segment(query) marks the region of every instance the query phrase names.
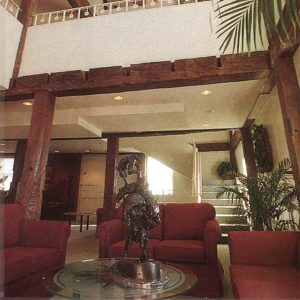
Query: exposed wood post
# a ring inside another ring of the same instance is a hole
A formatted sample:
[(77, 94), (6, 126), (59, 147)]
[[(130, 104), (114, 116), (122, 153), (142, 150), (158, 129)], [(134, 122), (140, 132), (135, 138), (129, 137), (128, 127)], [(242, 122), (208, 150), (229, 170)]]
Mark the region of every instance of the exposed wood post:
[(115, 136), (108, 137), (107, 144), (106, 166), (105, 173), (105, 185), (104, 192), (103, 215), (103, 221), (111, 220), (113, 216), (113, 210), (115, 206), (115, 199), (117, 184), (117, 163), (119, 147), (119, 138)]
[(290, 157), (292, 165), (295, 184), (297, 192), (298, 200), (300, 203), (300, 89), (292, 55), (288, 55), (286, 56), (277, 57), (273, 60), (273, 64), (277, 86), (281, 107), (286, 138)]
[(17, 143), (16, 150), (14, 158), (13, 172), (13, 176), (12, 181), (10, 185), (10, 189), (7, 196), (5, 200), (6, 203), (15, 203), (16, 194), (18, 185), (20, 180), (23, 168), (25, 156), (26, 146), (26, 140), (18, 140)]
[(257, 175), (257, 170), (256, 165), (254, 148), (251, 136), (251, 132), (250, 127), (243, 127), (242, 129), (241, 127), (242, 141), (243, 149), (246, 163), (247, 171), (247, 176), (253, 177)]
[(15, 64), (13, 71), (12, 78), (15, 78), (14, 79), (18, 77), (22, 59), (27, 34), (27, 30), (30, 24), (33, 10), (36, 3), (36, 0), (22, 0), (20, 6), (21, 11), (20, 12), (18, 20), (23, 24), (23, 27), (21, 35), (17, 53), (16, 57)]
[(234, 169), (237, 170), (237, 161), (235, 151), (236, 147), (234, 141), (235, 143), (234, 138), (234, 134), (231, 130), (230, 132), (230, 151), (229, 149), (230, 155), (230, 162), (231, 162)]
[(34, 219), (36, 220), (40, 218), (41, 211), (42, 191), (44, 186), (45, 176), (45, 171), (47, 163), (50, 144), (50, 139), (55, 103), (55, 96), (46, 91), (39, 91), (35, 93), (35, 100), (33, 106), (30, 128), (27, 141), (27, 148), (25, 154), (25, 160), (21, 178), (16, 198), (16, 201), (25, 207), (25, 217), (28, 219)]

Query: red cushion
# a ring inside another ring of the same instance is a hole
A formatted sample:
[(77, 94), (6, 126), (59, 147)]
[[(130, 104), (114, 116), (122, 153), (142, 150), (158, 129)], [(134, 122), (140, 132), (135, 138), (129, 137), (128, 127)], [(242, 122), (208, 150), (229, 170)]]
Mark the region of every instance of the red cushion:
[(215, 210), (213, 206), (207, 203), (203, 203), (199, 204), (195, 203), (189, 203), (187, 204), (166, 204), (164, 211), (164, 239), (169, 240), (199, 240), (203, 239), (203, 235), (204, 227), (207, 221), (215, 218)]
[[(125, 239), (121, 241), (111, 245), (108, 249), (108, 257), (121, 258), (123, 257), (124, 253), (125, 243)], [(128, 255), (128, 257), (138, 258), (141, 254), (141, 252), (139, 244), (133, 242), (133, 246), (129, 248)], [(148, 255), (149, 258), (153, 258), (153, 248), (161, 242), (160, 240), (149, 239), (147, 247), (147, 251)]]
[(164, 240), (158, 245), (154, 248), (154, 258), (160, 260), (172, 261), (179, 262), (183, 262), (200, 263), (204, 262), (205, 257), (204, 250), (204, 245), (203, 241), (197, 240)]
[(24, 277), (30, 274), (30, 269), (31, 263), (30, 259), (25, 256), (24, 253), (20, 247), (9, 247), (11, 248), (7, 248), (0, 250), (4, 260), (4, 282), (5, 284), (17, 279)]
[(164, 212), (164, 205), (159, 205), (160, 213), (160, 219), (161, 221), (159, 225), (149, 231), (149, 238), (152, 239), (158, 239), (162, 240), (163, 238), (163, 230)]
[(297, 268), (261, 266), (231, 265), (230, 272), (234, 295), (235, 297), (240, 298), (278, 299), (280, 298), (291, 299), (299, 299), (300, 295), (300, 272)]
[(10, 247), (15, 245), (18, 243), (20, 236), (20, 226), (23, 220), (24, 216), (24, 210), (22, 206), (17, 204), (4, 204), (0, 205), (0, 228), (3, 228), (4, 230), (3, 234), (4, 238), (4, 247)]
[(297, 257), (299, 234), (298, 232), (273, 232), (263, 231), (239, 232), (229, 232), (229, 240), (231, 263), (233, 264), (254, 265), (277, 266), (295, 267), (297, 264)]

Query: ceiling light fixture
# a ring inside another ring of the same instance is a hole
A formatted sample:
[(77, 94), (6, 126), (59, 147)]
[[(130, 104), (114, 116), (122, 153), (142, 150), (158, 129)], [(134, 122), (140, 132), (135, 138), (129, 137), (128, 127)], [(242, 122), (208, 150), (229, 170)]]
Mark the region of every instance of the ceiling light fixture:
[(204, 123), (203, 126), (206, 127), (210, 127), (212, 125), (208, 123)]
[(86, 151), (85, 149), (85, 153), (89, 153), (91, 151), (87, 149)]
[(212, 91), (208, 90), (203, 90), (201, 93), (201, 94), (206, 96), (212, 94)]
[(54, 150), (55, 153), (59, 153), (61, 151), (59, 150)]
[(120, 101), (124, 99), (125, 98), (119, 95), (118, 96), (114, 96), (113, 99), (117, 101)]
[(5, 146), (6, 144), (5, 143), (1, 143), (0, 146)]
[(33, 105), (32, 102), (26, 101), (25, 100), (22, 104), (26, 106), (32, 106)]

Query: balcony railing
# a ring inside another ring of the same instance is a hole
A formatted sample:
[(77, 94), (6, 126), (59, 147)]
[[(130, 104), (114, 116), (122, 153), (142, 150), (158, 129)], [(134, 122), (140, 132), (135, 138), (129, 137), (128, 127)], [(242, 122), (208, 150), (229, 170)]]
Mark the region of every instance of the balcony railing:
[(95, 17), (115, 14), (133, 11), (164, 7), (182, 5), (206, 1), (210, 0), (122, 0), (113, 2), (100, 4), (89, 6), (68, 9), (44, 13), (33, 15), (32, 26), (69, 21), (84, 18)]
[(0, 5), (1, 5), (16, 18), (18, 17), (19, 13), (21, 10), (19, 6), (12, 0), (0, 0)]

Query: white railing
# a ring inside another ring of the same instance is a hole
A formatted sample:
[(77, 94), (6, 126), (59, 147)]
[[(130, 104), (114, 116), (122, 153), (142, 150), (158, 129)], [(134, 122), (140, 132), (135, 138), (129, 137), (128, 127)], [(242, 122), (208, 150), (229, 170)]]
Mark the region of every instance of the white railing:
[(62, 22), (84, 18), (101, 16), (122, 13), (132, 11), (143, 10), (162, 7), (173, 6), (201, 2), (209, 0), (122, 0), (113, 2), (100, 4), (89, 6), (68, 9), (44, 13), (33, 15), (33, 19), (32, 24), (33, 26), (53, 23)]
[(16, 18), (18, 17), (19, 13), (21, 10), (19, 6), (12, 0), (0, 0), (0, 5), (1, 5)]

